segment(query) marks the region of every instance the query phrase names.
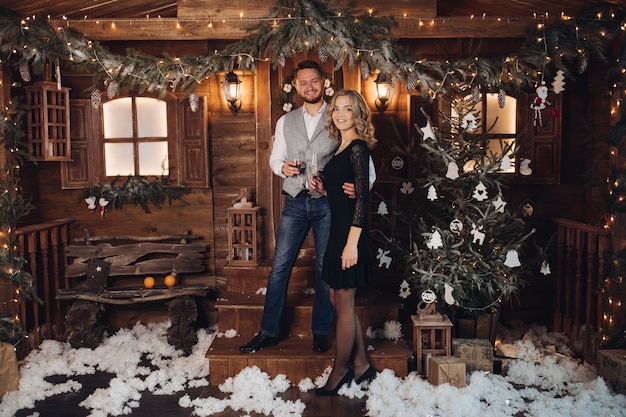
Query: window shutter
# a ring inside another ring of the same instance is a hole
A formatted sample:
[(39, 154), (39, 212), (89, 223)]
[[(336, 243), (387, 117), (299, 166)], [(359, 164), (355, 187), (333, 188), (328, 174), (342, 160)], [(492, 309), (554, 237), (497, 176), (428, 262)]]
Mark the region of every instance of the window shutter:
[(98, 147), (96, 135), (100, 132), (93, 126), (100, 126), (100, 109), (93, 109), (90, 104), (90, 100), (86, 99), (72, 99), (70, 102), (70, 128), (71, 160), (61, 162), (61, 181), (63, 189), (71, 189), (86, 188), (94, 185), (94, 176), (97, 171), (95, 166), (96, 160), (93, 153)]
[(183, 100), (178, 102), (180, 142), (181, 151), (180, 156), (181, 169), (180, 170), (180, 185), (195, 188), (207, 188), (210, 186), (209, 179), (208, 138), (208, 126), (206, 120), (206, 99), (200, 96), (198, 106), (195, 112), (191, 110), (188, 99)]

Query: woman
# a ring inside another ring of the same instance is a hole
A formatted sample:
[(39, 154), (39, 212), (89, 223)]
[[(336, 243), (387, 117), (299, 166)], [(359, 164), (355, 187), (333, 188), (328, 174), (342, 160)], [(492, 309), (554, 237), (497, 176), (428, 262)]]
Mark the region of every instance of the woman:
[[(324, 257), (322, 277), (330, 286), (330, 297), (337, 314), (336, 351), (333, 369), (325, 386), (316, 390), (316, 394), (324, 396), (336, 395), (339, 389), (353, 379), (358, 383), (375, 378), (376, 371), (369, 363), (366, 353), (361, 324), (355, 310), (355, 296), (357, 288), (363, 287), (372, 280), (372, 270), (369, 252), (369, 231), (367, 226), (369, 202), (368, 174), (369, 148), (376, 143), (370, 112), (359, 92), (345, 89), (336, 93), (328, 107), (328, 120), (326, 126), (330, 138), (341, 142), (332, 158), (325, 166), (322, 179), (315, 177), (309, 181), (312, 191), (327, 193), (331, 211), (331, 230), (327, 249)], [(351, 199), (342, 190), (343, 182), (353, 182), (355, 186), (355, 198)]]

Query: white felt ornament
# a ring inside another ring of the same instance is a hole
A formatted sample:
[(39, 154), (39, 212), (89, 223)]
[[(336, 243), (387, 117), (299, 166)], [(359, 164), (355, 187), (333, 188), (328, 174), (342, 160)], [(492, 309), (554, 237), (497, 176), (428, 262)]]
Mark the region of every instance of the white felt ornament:
[(401, 298), (405, 299), (411, 295), (410, 287), (409, 283), (405, 280), (404, 279), (400, 286), (399, 295)]
[(473, 194), (473, 198), (477, 200), (478, 201), (483, 201), (487, 199), (488, 198), (486, 186), (480, 181), (479, 182), (475, 188)]
[(486, 234), (482, 232), (483, 226), (477, 226), (473, 222), (471, 233), (473, 237), (472, 243), (476, 243), (480, 245), (483, 245)]
[(530, 166), (531, 160), (526, 158), (522, 158), (520, 162), (520, 167), (519, 171), (521, 175), (530, 176), (532, 173), (532, 168), (530, 168)]
[(500, 166), (500, 170), (505, 171), (505, 172), (511, 169), (511, 161), (509, 156), (508, 155), (504, 155), (501, 160)]
[(444, 299), (448, 305), (455, 305), (455, 300), (452, 294), (454, 289), (453, 288), (453, 287), (446, 283), (444, 285), (445, 292)]
[(502, 199), (502, 195), (498, 195), (497, 199), (493, 200), (492, 203), (494, 205), (496, 212), (504, 213), (505, 207), (507, 203), (508, 202), (503, 201)]
[(506, 255), (506, 258), (504, 264), (505, 265), (509, 267), (513, 268), (521, 266), (521, 265), (518, 252), (515, 250), (509, 250)]
[(429, 119), (426, 126), (422, 128), (419, 129), (422, 133), (422, 140), (432, 139), (436, 139), (435, 133)]
[(391, 165), (393, 169), (398, 170), (402, 169), (404, 166), (404, 161), (401, 157), (397, 156), (393, 158), (391, 162)]
[(434, 201), (438, 199), (437, 192), (434, 186), (432, 184), (428, 189), (427, 197), (429, 201)]
[(386, 203), (383, 201), (382, 200), (379, 204), (377, 212), (377, 214), (381, 215), (385, 215), (389, 214), (388, 208)]
[(469, 113), (464, 116), (462, 120), (461, 127), (466, 130), (471, 131), (475, 130), (477, 127), (477, 122), (476, 117), (473, 113)]
[(101, 217), (104, 217), (104, 214), (106, 210), (106, 208), (109, 203), (109, 201), (102, 197), (99, 200), (99, 208)]
[(429, 249), (437, 249), (443, 246), (442, 237), (439, 231), (434, 231), (426, 241), (426, 244)]
[(389, 269), (392, 258), (388, 256), (390, 250), (383, 250), (382, 248), (378, 248), (378, 253), (376, 257), (379, 261), (378, 267), (381, 268), (384, 266), (387, 269)]
[(549, 263), (547, 261), (543, 261), (540, 268), (540, 273), (544, 275), (550, 275), (551, 273), (551, 271)]
[(412, 194), (414, 190), (414, 187), (413, 187), (411, 182), (409, 181), (405, 182), (403, 182), (400, 191), (404, 194)]
[(436, 301), (437, 299), (436, 295), (432, 290), (428, 289), (428, 290), (423, 291), (421, 295), (421, 298), (424, 303), (430, 304)]
[(449, 226), (449, 229), (453, 232), (459, 232), (463, 230), (463, 223), (459, 219), (455, 219), (453, 220), (452, 220)]
[(455, 161), (452, 161), (448, 163), (447, 174), (446, 172), (446, 177), (453, 180), (458, 178), (459, 176), (459, 170), (458, 166)]
[(565, 80), (564, 71), (560, 69), (556, 71), (556, 73), (555, 77), (552, 83), (552, 91), (556, 94), (560, 94), (563, 90), (564, 92)]

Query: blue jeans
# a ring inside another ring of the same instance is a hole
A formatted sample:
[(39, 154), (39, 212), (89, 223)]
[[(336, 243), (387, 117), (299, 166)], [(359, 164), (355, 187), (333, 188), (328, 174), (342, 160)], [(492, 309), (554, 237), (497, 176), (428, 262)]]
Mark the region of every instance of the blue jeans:
[(287, 297), (288, 284), (292, 269), (301, 246), (309, 231), (312, 227), (315, 246), (316, 282), (316, 292), (313, 307), (311, 329), (313, 334), (327, 335), (332, 325), (334, 318), (334, 310), (329, 298), (329, 287), (321, 278), (323, 260), (328, 241), (330, 229), (330, 207), (327, 197), (316, 198), (299, 197), (295, 198), (287, 195), (276, 237), (276, 243), (272, 268), (268, 278), (267, 288), (261, 327), (261, 333), (273, 337), (279, 337), (281, 320)]

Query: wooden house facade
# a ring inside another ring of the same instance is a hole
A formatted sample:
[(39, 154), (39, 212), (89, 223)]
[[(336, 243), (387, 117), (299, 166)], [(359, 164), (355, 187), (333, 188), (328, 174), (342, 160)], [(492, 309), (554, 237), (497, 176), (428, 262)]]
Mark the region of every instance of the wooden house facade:
[[(69, 242), (88, 236), (142, 236), (179, 235), (189, 231), (207, 246), (204, 272), (188, 278), (189, 282), (207, 284), (211, 291), (205, 306), (211, 320), (219, 320), (214, 302), (228, 292), (254, 293), (267, 275), (274, 248), (274, 236), (282, 208), (281, 181), (268, 167), (275, 123), (283, 113), (278, 93), (298, 61), (308, 58), (320, 61), (317, 49), (286, 57), (283, 66), (259, 58), (253, 71), (234, 69), (240, 80), (241, 109), (230, 111), (223, 89), (224, 70), (197, 80), (198, 109), (192, 112), (188, 93), (176, 88), (167, 90), (168, 135), (177, 145), (169, 145), (171, 184), (188, 186), (190, 193), (146, 212), (142, 206), (128, 203), (119, 208), (110, 207), (102, 212), (90, 209), (84, 200), (84, 190), (112, 180), (104, 176), (102, 106), (94, 108), (91, 96), (96, 88), (107, 103), (107, 83), (94, 82), (92, 72), (61, 63), (60, 68), (62, 86), (69, 89), (71, 133), (71, 158), (62, 162), (48, 160), (26, 163), (20, 170), (20, 187), (36, 208), (23, 223), (36, 224), (71, 217)], [(607, 192), (605, 177), (619, 163), (606, 139), (617, 120), (612, 108), (620, 92), (612, 91), (605, 84), (607, 65), (591, 60), (585, 71), (566, 81), (563, 93), (549, 97), (560, 104), (560, 119), (542, 136), (536, 135), (531, 143), (535, 175), (528, 178), (517, 174), (503, 196), (511, 207), (532, 206), (533, 213), (529, 221), (544, 240), (559, 231), (557, 218), (597, 227), (603, 225)], [(209, 56), (247, 35), (245, 27), (265, 17), (272, 5), (260, 0), (234, 1), (223, 4), (210, 0), (81, 2), (8, 0), (4, 5), (23, 18), (37, 14), (48, 15), (52, 25), (64, 25), (107, 47), (112, 53), (123, 55), (130, 50), (153, 56)], [(563, 15), (575, 16), (590, 4), (585, 1), (556, 2), (539, 0), (517, 2), (429, 0), (416, 2), (394, 0), (372, 5), (361, 0), (339, 2), (353, 12), (396, 18), (390, 36), (425, 60), (442, 61), (451, 56), (503, 57), (523, 46), (529, 27)], [(419, 107), (432, 106), (432, 100), (399, 84), (385, 112), (377, 111), (374, 77), (364, 78), (358, 68), (345, 63), (338, 69), (331, 58), (321, 66), (332, 77), (335, 88), (352, 88), (361, 92), (373, 110), (379, 146), (372, 152), (379, 177), (373, 190), (383, 194), (394, 181), (392, 142), (399, 136), (406, 139), (414, 134), (414, 123), (422, 123)], [(258, 208), (258, 262), (247, 266), (229, 264), (229, 210), (244, 190)], [(553, 325), (557, 280), (537, 274), (512, 305), (503, 307), (505, 318)], [(0, 99), (5, 102), (21, 94), (28, 85), (6, 61), (2, 63)], [(529, 104), (535, 91), (527, 91), (518, 94), (520, 126), (531, 126), (533, 116)], [(375, 288), (382, 293), (397, 295), (398, 277), (381, 269)], [(119, 324), (132, 325), (137, 318), (150, 320), (152, 312), (141, 312), (141, 306)], [(302, 246), (300, 258), (305, 269), (314, 254), (310, 240)], [(32, 74), (33, 82), (44, 81), (47, 74)], [(134, 93), (122, 86), (118, 96), (130, 96)]]

